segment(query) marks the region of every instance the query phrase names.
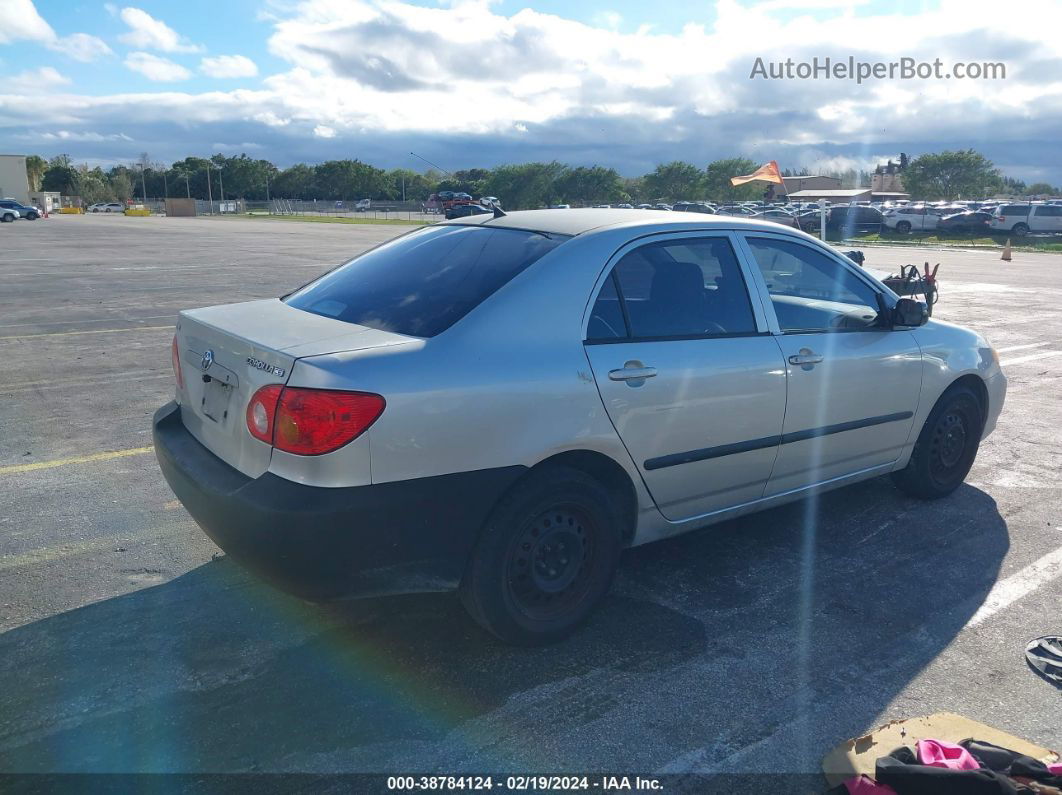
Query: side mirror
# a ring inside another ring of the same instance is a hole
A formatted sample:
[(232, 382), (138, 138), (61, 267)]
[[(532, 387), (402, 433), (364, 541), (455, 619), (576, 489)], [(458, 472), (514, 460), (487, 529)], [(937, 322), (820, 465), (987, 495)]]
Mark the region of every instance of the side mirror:
[(892, 309), (892, 323), (894, 327), (918, 327), (924, 325), (928, 319), (928, 309), (927, 305), (909, 298), (900, 298)]

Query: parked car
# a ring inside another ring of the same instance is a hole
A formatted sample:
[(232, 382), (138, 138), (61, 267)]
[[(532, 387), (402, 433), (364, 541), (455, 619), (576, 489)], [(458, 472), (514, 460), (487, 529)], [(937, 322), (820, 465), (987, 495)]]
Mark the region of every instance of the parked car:
[(614, 206), (617, 208), (620, 209), (633, 209), (632, 205), (628, 203), (621, 203)]
[(983, 211), (965, 211), (941, 218), (937, 227), (942, 230), (961, 231), (989, 231), (989, 225), (993, 214)]
[(666, 203), (661, 202), (659, 203), (652, 204), (652, 208), (658, 210), (664, 210), (669, 211), (673, 208)]
[(716, 211), (705, 202), (678, 202), (672, 205), (672, 210), (678, 212), (694, 212), (708, 214), (714, 214)]
[(570, 209), (570, 204), (554, 204), (549, 206), (549, 209)]
[(485, 207), (479, 204), (472, 203), (470, 204), (461, 204), (452, 206), (445, 211), (445, 217), (447, 220), (475, 215), (493, 214), (493, 209)]
[[(827, 235), (831, 237), (851, 237), (856, 235), (880, 232), (883, 220), (883, 214), (873, 207), (856, 205), (837, 205), (827, 208), (827, 220), (826, 227)], [(821, 226), (820, 209), (806, 211), (797, 216), (797, 223), (803, 231), (818, 233)]]
[(502, 207), (501, 202), (498, 197), (490, 196), (485, 196), (480, 198), (480, 203), (485, 206), (492, 207)]
[(105, 213), (124, 213), (125, 207), (122, 203), (116, 202), (111, 202), (109, 203), (100, 203), (89, 206), (88, 211), (94, 213), (100, 212)]
[(1062, 205), (1031, 203), (1001, 205), (995, 209), (990, 224), (991, 231), (1010, 233), (1019, 237), (1023, 237), (1030, 233), (1062, 233)]
[(840, 253), (801, 232), (761, 221), (588, 209), (462, 219), (421, 228), (372, 249), (284, 297), (182, 311), (172, 345), (176, 398), (154, 414), (154, 448), (165, 479), (193, 517), (230, 557), (294, 593), (317, 600), (393, 591), (456, 589), (474, 619), (507, 642), (528, 644), (558, 640), (584, 620), (608, 589), (622, 549), (887, 473), (909, 494), (930, 498), (948, 495), (961, 484), (1002, 408), (1007, 383), (989, 344), (975, 332), (928, 319), (925, 305), (898, 296)]
[(353, 209), (357, 212), (363, 212), (367, 211), (371, 209), (371, 199), (367, 198), (357, 201)]
[(18, 210), (11, 208), (0, 208), (0, 222), (9, 223), (17, 220), (22, 216)]
[(25, 205), (17, 201), (10, 199), (2, 199), (0, 202), (0, 210), (12, 210), (18, 213), (18, 215), (27, 220), (36, 220), (40, 218), (41, 212), (36, 206)]
[(797, 220), (792, 214), (780, 209), (769, 209), (761, 212), (755, 213), (748, 217), (760, 220), (769, 221), (787, 226), (799, 228)]
[(915, 231), (926, 231), (936, 229), (941, 217), (923, 205), (907, 205), (894, 208), (884, 213), (883, 222), (885, 226), (902, 234), (906, 234)]

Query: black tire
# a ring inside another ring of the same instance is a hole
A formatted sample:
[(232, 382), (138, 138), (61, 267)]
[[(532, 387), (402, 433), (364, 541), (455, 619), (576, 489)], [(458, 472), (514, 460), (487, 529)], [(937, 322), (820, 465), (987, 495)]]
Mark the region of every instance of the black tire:
[(1012, 231), (1013, 234), (1019, 237), (1024, 237), (1028, 235), (1030, 230), (1029, 226), (1024, 223), (1018, 223), (1013, 226)]
[(14, 221), (14, 216), (10, 214), (5, 214), (0, 217), (0, 221), (5, 223)]
[(623, 520), (616, 507), (616, 501), (599, 482), (580, 470), (557, 466), (531, 473), (500, 500), (486, 523), (459, 589), (460, 600), (476, 622), (507, 643), (530, 646), (556, 642), (570, 634), (584, 621), (609, 589), (620, 556)]
[(912, 226), (910, 222), (906, 221), (900, 221), (896, 224), (895, 228), (897, 232), (903, 234), (907, 234), (911, 232)]
[(909, 495), (927, 499), (937, 499), (952, 493), (964, 480), (975, 460), (984, 424), (983, 410), (979, 398), (966, 386), (955, 386), (945, 392), (931, 411), (920, 433), (909, 463), (905, 469), (891, 474), (896, 486)]
[(39, 215), (35, 213), (30, 213), (25, 217), (29, 220), (37, 220), (39, 217)]

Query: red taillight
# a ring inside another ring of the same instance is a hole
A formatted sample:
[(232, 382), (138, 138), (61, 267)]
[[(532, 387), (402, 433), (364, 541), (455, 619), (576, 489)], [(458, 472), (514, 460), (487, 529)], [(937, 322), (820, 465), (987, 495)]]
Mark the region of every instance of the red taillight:
[(258, 439), (272, 444), (276, 449), (300, 455), (318, 455), (331, 452), (351, 442), (371, 426), (384, 410), (385, 400), (381, 395), (369, 393), (297, 388), (270, 385), (257, 390), (247, 407), (247, 425), (250, 433)]
[(178, 389), (184, 389), (183, 376), (181, 368), (177, 337), (175, 334), (171, 348), (171, 360), (176, 382)]
[(249, 432), (256, 438), (269, 444), (273, 443), (274, 422), (277, 402), (284, 385), (274, 384), (260, 388), (252, 397), (248, 405), (246, 413), (246, 421)]

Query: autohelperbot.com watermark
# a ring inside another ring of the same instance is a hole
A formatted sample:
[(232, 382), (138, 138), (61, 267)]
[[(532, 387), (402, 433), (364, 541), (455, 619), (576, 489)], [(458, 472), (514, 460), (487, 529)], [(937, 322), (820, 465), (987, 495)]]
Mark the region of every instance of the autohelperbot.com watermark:
[(939, 58), (928, 61), (910, 57), (902, 57), (893, 61), (868, 61), (858, 60), (853, 56), (842, 58), (821, 57), (816, 56), (810, 60), (799, 61), (789, 58), (782, 60), (766, 60), (761, 57), (755, 59), (749, 75), (749, 79), (782, 80), (852, 80), (860, 84), (872, 80), (915, 80), (948, 79), (1000, 80), (1006, 79), (1006, 64), (1002, 62), (970, 61), (947, 64)]

